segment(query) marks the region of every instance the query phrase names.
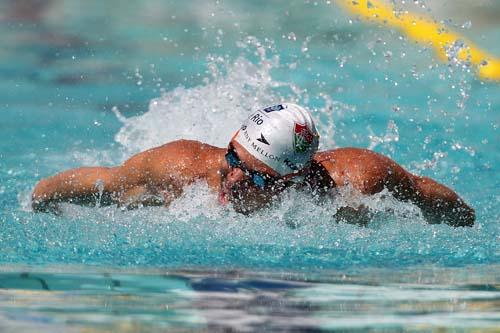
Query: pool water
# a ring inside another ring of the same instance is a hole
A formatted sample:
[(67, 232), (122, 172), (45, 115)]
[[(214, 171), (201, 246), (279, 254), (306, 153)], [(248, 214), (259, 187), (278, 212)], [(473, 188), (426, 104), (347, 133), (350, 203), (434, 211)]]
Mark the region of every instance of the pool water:
[[(335, 2), (290, 1), (285, 4), (260, 1), (204, 2), (152, 1), (130, 4), (121, 1), (1, 1), (0, 18), (3, 46), (0, 52), (0, 138), (0, 330), (5, 331), (194, 331), (373, 331), (494, 330), (499, 326), (500, 202), (500, 84), (477, 79), (471, 66), (451, 56), (447, 62), (440, 61), (429, 47), (417, 44), (392, 28), (365, 23), (343, 11)], [(395, 201), (387, 192), (367, 198), (344, 188), (344, 195), (323, 206), (293, 189), (272, 207), (247, 218), (219, 205), (204, 183), (192, 185), (169, 209), (155, 208), (123, 211), (116, 207), (93, 208), (62, 205), (62, 216), (32, 213), (29, 206), (29, 195), (37, 180), (65, 169), (83, 165), (117, 165), (134, 153), (180, 138), (194, 139), (224, 147), (249, 111), (283, 100), (294, 101), (311, 108), (321, 135), (320, 149), (349, 146), (369, 148), (392, 158), (414, 173), (431, 177), (453, 188), (476, 209), (477, 221), (473, 228), (452, 228), (446, 225), (427, 225), (416, 206)], [(451, 3), (449, 10), (432, 1), (418, 2), (429, 10), (423, 10), (499, 57), (500, 6), (492, 1)], [(333, 221), (332, 216), (339, 206), (362, 202), (375, 213), (367, 228)]]

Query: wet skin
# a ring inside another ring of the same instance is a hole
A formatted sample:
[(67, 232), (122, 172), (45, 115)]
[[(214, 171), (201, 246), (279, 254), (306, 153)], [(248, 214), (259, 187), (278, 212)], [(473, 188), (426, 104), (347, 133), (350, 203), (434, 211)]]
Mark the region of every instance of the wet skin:
[[(366, 149), (354, 148), (341, 148), (317, 153), (314, 157), (315, 162), (319, 164), (329, 177), (321, 176), (321, 172), (309, 177), (312, 181), (312, 189), (320, 187), (313, 181), (326, 178), (322, 186), (342, 186), (349, 185), (363, 194), (368, 195), (378, 193), (386, 189), (398, 200), (410, 202), (418, 206), (429, 223), (439, 223), (443, 222), (455, 226), (473, 226), (475, 219), (475, 212), (454, 191), (432, 179), (411, 174), (395, 162), (387, 157)], [(353, 212), (352, 208), (345, 210), (348, 216)]]
[[(254, 185), (249, 177), (241, 168), (230, 168), (225, 159), (226, 149), (188, 140), (179, 140), (140, 153), (127, 160), (123, 165), (115, 167), (86, 167), (69, 170), (42, 180), (35, 187), (32, 197), (32, 204), (34, 211), (48, 211), (57, 212), (57, 203), (64, 202), (95, 205), (97, 198), (101, 198), (100, 204), (116, 204), (130, 208), (135, 208), (144, 205), (168, 205), (182, 194), (184, 188), (198, 181), (206, 182), (211, 190), (219, 193), (219, 201), (223, 204), (231, 203), (236, 211), (246, 214), (270, 204), (289, 183), (287, 178), (282, 178), (268, 166), (256, 159), (237, 143), (231, 142), (238, 156), (248, 170), (254, 170), (273, 177), (277, 181), (262, 189)], [(303, 171), (306, 180), (302, 186), (304, 190), (311, 190), (314, 195), (329, 195), (331, 188), (348, 184), (366, 195), (377, 193), (386, 188), (398, 199), (411, 202), (419, 206), (430, 223), (444, 222), (456, 226), (474, 225), (474, 210), (467, 206), (457, 194), (448, 188), (430, 179), (413, 175), (388, 158), (365, 149), (351, 148), (341, 148), (317, 153), (310, 168)], [(360, 212), (347, 209), (346, 211), (355, 215)]]

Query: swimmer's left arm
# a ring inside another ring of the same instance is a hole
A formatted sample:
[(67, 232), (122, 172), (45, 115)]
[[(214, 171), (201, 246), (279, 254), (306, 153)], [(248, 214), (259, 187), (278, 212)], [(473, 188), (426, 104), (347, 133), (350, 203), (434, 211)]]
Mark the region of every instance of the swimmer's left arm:
[(415, 189), (412, 200), (422, 211), (426, 219), (431, 223), (439, 223), (444, 222), (453, 226), (473, 226), (475, 221), (475, 211), (460, 198), (454, 191), (443, 185), (429, 178), (414, 176), (413, 179)]

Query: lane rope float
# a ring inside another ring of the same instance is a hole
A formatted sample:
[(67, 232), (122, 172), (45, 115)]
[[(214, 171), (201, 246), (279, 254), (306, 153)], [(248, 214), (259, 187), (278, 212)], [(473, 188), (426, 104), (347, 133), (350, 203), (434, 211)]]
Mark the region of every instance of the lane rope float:
[(485, 80), (489, 80), (500, 81), (500, 59), (477, 47), (473, 42), (462, 36), (458, 33), (450, 30), (444, 25), (436, 22), (422, 15), (418, 15), (407, 12), (399, 12), (395, 11), (394, 7), (386, 4), (382, 1), (378, 0), (336, 0), (340, 5), (351, 13), (356, 15), (369, 22), (378, 23), (399, 29), (414, 41), (432, 46), (441, 60), (448, 61), (450, 55), (450, 48), (455, 46), (459, 48), (456, 57), (461, 61), (467, 61), (475, 66), (478, 77)]

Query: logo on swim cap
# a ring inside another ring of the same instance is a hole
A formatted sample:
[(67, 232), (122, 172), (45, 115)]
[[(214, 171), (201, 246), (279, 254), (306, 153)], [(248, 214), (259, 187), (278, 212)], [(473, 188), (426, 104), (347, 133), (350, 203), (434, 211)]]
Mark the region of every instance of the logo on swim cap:
[(306, 125), (295, 123), (294, 132), (294, 143), (295, 151), (299, 153), (303, 153), (310, 149), (314, 139), (314, 136), (312, 132), (308, 129)]
[(260, 138), (257, 138), (256, 140), (263, 143), (267, 145), (271, 145), (270, 144), (263, 135), (262, 132)]
[(233, 140), (238, 143), (248, 152), (254, 157), (268, 166), (282, 176), (295, 172), (305, 167), (311, 160), (318, 147), (319, 136), (315, 127), (314, 122), (309, 112), (305, 109), (295, 104), (289, 103), (283, 103), (258, 110), (252, 113), (242, 125), (240, 129), (235, 135)]
[(263, 109), (264, 112), (269, 113), (275, 111), (279, 111), (284, 109), (283, 105), (279, 104), (277, 105), (271, 106)]

